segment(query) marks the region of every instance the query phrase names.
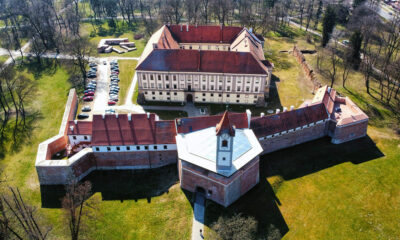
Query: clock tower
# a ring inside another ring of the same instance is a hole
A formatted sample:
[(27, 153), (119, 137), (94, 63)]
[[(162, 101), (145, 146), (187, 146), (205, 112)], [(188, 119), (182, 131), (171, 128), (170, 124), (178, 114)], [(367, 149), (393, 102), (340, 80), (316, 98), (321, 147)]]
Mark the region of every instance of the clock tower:
[(233, 142), (235, 135), (235, 131), (234, 127), (230, 123), (229, 118), (229, 114), (226, 110), (221, 120), (216, 127), (217, 142), (217, 146), (216, 161), (217, 169), (222, 171), (226, 170), (230, 170), (232, 165), (232, 158)]

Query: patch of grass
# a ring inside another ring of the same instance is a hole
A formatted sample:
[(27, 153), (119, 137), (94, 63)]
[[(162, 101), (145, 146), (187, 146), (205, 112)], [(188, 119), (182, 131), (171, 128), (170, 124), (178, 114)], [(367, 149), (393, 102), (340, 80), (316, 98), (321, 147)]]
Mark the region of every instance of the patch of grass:
[[(56, 194), (56, 191), (46, 192), (41, 192), (34, 164), (39, 143), (53, 136), (58, 133), (70, 85), (68, 81), (68, 73), (60, 66), (51, 66), (41, 69), (36, 65), (28, 65), (17, 70), (31, 79), (35, 79), (38, 89), (32, 93), (35, 97), (29, 105), (30, 110), (34, 109), (40, 111), (40, 117), (36, 120), (30, 136), (18, 152), (7, 152), (1, 162), (1, 178), (6, 180), (9, 185), (19, 187), (22, 195), (27, 203), (37, 208), (37, 212), (40, 216), (40, 224), (53, 227), (49, 237), (53, 239), (69, 239), (68, 227), (63, 220), (63, 211), (58, 208), (43, 208), (42, 203), (49, 195)], [(86, 222), (85, 239), (188, 239), (190, 234), (192, 215), (192, 207), (176, 181), (176, 175), (173, 182), (159, 194), (151, 197), (150, 203), (145, 196), (139, 196), (135, 199), (131, 198), (127, 199), (122, 198), (107, 200), (107, 192), (98, 192), (91, 197), (99, 202), (97, 209), (92, 211), (95, 217)], [(118, 183), (111, 180), (107, 184), (115, 184), (113, 189), (120, 189)], [(131, 189), (137, 189), (137, 185), (132, 185)]]
[(122, 105), (125, 104), (125, 99), (128, 91), (132, 82), (133, 77), (135, 73), (135, 69), (136, 67), (137, 61), (133, 60), (119, 60), (118, 63), (120, 72), (119, 76), (120, 80), (119, 85), (120, 89), (119, 96), (120, 101), (119, 101), (118, 105)]
[(133, 104), (137, 104), (138, 94), (139, 94), (138, 89), (138, 84), (135, 85), (134, 93), (132, 97), (132, 102)]
[(183, 111), (179, 111), (163, 110), (150, 110), (150, 112), (155, 113), (161, 118), (159, 119), (166, 120), (173, 120), (177, 118), (188, 117), (187, 113)]
[(8, 55), (1, 55), (0, 58), (0, 65), (4, 63), (9, 57)]

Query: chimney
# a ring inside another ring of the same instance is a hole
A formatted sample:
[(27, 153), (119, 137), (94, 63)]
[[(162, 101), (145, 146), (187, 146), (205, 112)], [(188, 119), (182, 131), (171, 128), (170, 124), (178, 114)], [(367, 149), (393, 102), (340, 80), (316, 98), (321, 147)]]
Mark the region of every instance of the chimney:
[(74, 127), (75, 126), (70, 126), (71, 133), (72, 131), (73, 133)]
[(252, 114), (250, 110), (248, 108), (246, 111), (248, 122), (248, 128), (250, 128), (251, 118), (251, 114)]
[(150, 113), (149, 112), (145, 113), (147, 114), (147, 118), (150, 119)]
[(198, 24), (197, 26), (197, 22), (195, 25), (195, 28), (197, 28)]
[(280, 113), (280, 109), (276, 109), (276, 114), (279, 114)]
[(180, 26), (180, 30), (182, 33), (183, 28), (182, 23)]
[(291, 112), (293, 109), (294, 111), (294, 106), (292, 104), (290, 107)]
[(305, 103), (305, 107), (308, 107), (308, 103)]
[(118, 120), (118, 113), (115, 114), (115, 115)]
[(155, 121), (159, 121), (160, 120), (158, 115), (156, 113), (155, 115)]
[(102, 114), (102, 119), (105, 119), (105, 113)]
[(264, 117), (266, 115), (263, 113), (264, 112), (260, 113), (260, 117)]
[(131, 121), (131, 113), (128, 113), (128, 121)]
[(188, 33), (189, 29), (189, 24), (186, 24), (186, 30)]
[(76, 120), (74, 120), (75, 125), (79, 122)]
[(223, 24), (221, 24), (220, 27), (221, 31), (223, 28)]
[(283, 112), (286, 112), (287, 111), (287, 107), (283, 107)]
[(332, 92), (331, 91), (331, 87), (328, 87), (328, 93)]
[(153, 49), (157, 49), (158, 48), (157, 43), (153, 43)]

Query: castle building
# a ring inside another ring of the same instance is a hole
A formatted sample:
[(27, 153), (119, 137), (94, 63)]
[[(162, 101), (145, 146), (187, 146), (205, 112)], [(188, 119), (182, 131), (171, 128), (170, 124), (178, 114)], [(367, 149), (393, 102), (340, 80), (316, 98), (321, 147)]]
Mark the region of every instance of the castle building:
[[(338, 144), (366, 136), (369, 117), (348, 98), (339, 96), (334, 89), (325, 86), (319, 89), (313, 99), (306, 101), (296, 109), (294, 107), (279, 109), (274, 114), (268, 115), (253, 116), (249, 110), (244, 113), (232, 113), (226, 112), (222, 115), (180, 118), (166, 121), (160, 120), (157, 115), (152, 113), (136, 114), (93, 115), (92, 121), (74, 121), (77, 105), (77, 97), (74, 90), (70, 91), (59, 134), (43, 142), (39, 146), (35, 164), (40, 184), (47, 185), (67, 184), (72, 177), (79, 181), (94, 170), (151, 169), (173, 164), (177, 164), (181, 187), (191, 192), (204, 192), (207, 198), (224, 206), (230, 205), (252, 188), (259, 182), (259, 168), (260, 156), (275, 151), (327, 136), (331, 137), (331, 143)], [(55, 159), (54, 156), (67, 149), (69, 159)]]
[(165, 25), (152, 35), (145, 48), (136, 68), (140, 96), (147, 101), (188, 102), (221, 103), (259, 105), (263, 105), (265, 100), (269, 95), (269, 89), (273, 65), (265, 59), (263, 50), (264, 38), (255, 35), (252, 31), (242, 27), (173, 25), (169, 26)]

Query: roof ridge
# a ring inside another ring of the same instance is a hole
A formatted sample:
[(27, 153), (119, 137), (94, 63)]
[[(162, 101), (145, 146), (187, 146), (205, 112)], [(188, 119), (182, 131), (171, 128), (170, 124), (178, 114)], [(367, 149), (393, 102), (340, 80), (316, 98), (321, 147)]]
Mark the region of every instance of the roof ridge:
[(230, 135), (233, 136), (235, 135), (235, 131), (233, 127), (230, 122), (229, 117), (229, 112), (226, 110), (219, 123), (217, 124), (216, 129), (216, 135), (221, 135), (224, 130), (229, 132)]

